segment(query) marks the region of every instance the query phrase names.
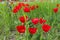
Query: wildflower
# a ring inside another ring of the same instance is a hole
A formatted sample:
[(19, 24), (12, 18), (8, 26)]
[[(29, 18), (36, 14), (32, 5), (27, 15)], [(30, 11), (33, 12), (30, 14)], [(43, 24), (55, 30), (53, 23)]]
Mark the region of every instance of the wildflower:
[(18, 18), (20, 19), (19, 20), (23, 23), (25, 23), (28, 19), (27, 15), (26, 17), (22, 16)]
[(41, 17), (39, 21), (40, 23), (41, 24), (42, 24), (46, 22), (47, 21), (42, 18)]
[(54, 8), (53, 10), (56, 14), (58, 12), (58, 8)]
[(16, 13), (22, 8), (18, 5), (14, 7), (13, 12), (14, 13)]
[(37, 18), (35, 18), (31, 20), (34, 25), (36, 25), (39, 21), (39, 19)]
[(17, 7), (16, 6), (13, 10), (13, 13), (17, 13), (18, 11)]
[(19, 33), (25, 33), (26, 28), (25, 27), (24, 25), (18, 25), (16, 28)]
[(35, 10), (35, 5), (34, 5), (30, 7), (31, 10)]
[(42, 28), (44, 32), (48, 32), (51, 28), (51, 26), (47, 24), (43, 24), (42, 27)]
[(30, 12), (30, 8), (28, 7), (24, 7), (24, 12)]
[(37, 28), (29, 28), (30, 35), (31, 34), (35, 34), (37, 30)]
[(24, 7), (29, 7), (29, 4), (25, 4)]
[(18, 5), (22, 7), (24, 7), (26, 5), (22, 2), (21, 1)]

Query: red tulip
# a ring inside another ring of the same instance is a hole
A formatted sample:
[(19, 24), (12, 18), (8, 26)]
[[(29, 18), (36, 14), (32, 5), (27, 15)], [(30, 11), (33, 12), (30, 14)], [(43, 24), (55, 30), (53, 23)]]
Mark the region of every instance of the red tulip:
[(35, 26), (39, 21), (39, 19), (38, 18), (34, 18), (33, 20), (32, 18), (32, 22)]
[(43, 22), (43, 18), (39, 18), (41, 19), (39, 20), (41, 25)]
[(20, 6), (26, 7), (27, 6), (28, 8), (29, 4), (25, 4), (21, 2), (22, 3), (17, 4)]
[(22, 8), (18, 5), (16, 6), (18, 11)]
[(47, 21), (43, 19), (43, 23), (45, 23)]
[(17, 7), (16, 6), (13, 10), (13, 13), (17, 13), (18, 11)]
[(14, 13), (16, 13), (22, 8), (18, 5), (14, 7), (13, 12)]
[(22, 7), (26, 5), (22, 2), (21, 1), (18, 5)]
[(16, 27), (16, 28), (19, 33), (25, 33), (26, 28), (25, 27), (24, 25), (20, 25)]
[(24, 7), (29, 7), (29, 4), (25, 4)]
[(41, 24), (42, 24), (46, 22), (47, 21), (42, 18), (41, 17), (39, 21), (40, 23)]
[(30, 7), (31, 10), (35, 10), (35, 5), (34, 5)]
[(51, 28), (51, 26), (47, 24), (43, 24), (42, 28), (44, 32), (48, 32)]
[(31, 34), (35, 34), (37, 30), (37, 28), (29, 28), (30, 35)]
[(54, 8), (53, 10), (56, 14), (58, 12), (58, 8)]
[(30, 12), (30, 8), (29, 7), (25, 7), (24, 10), (24, 12)]
[(22, 16), (18, 18), (20, 19), (19, 20), (23, 23), (25, 23), (28, 19), (27, 15), (26, 17)]

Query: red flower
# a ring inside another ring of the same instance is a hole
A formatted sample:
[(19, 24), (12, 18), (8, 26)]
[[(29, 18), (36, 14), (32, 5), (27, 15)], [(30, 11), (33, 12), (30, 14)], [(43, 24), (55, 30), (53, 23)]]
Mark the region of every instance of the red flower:
[(29, 4), (25, 4), (24, 7), (29, 7)]
[(32, 22), (35, 26), (39, 21), (39, 19), (38, 18), (34, 18), (33, 20), (32, 18)]
[(35, 34), (37, 30), (37, 28), (29, 28), (30, 35), (31, 34)]
[(18, 5), (14, 7), (13, 12), (14, 13), (16, 13), (22, 8)]
[(18, 11), (17, 7), (16, 6), (13, 10), (13, 13), (17, 13)]
[(19, 20), (23, 23), (25, 23), (28, 19), (27, 15), (26, 17), (22, 16), (18, 18), (20, 19)]
[(30, 8), (29, 7), (25, 7), (24, 10), (24, 12), (30, 12)]
[(58, 8), (54, 8), (53, 10), (56, 14), (58, 12)]
[(43, 20), (43, 23), (47, 22), (45, 21), (47, 20)]
[(35, 10), (35, 5), (34, 5), (30, 7), (31, 10)]
[(41, 17), (39, 21), (40, 23), (41, 24), (42, 24), (46, 22), (47, 21), (42, 18)]
[(21, 1), (18, 5), (22, 7), (26, 5), (22, 2)]
[(18, 11), (21, 9), (21, 6), (18, 5), (16, 6)]
[(30, 4), (25, 4), (21, 2), (21, 3), (18, 4), (19, 6), (24, 7), (28, 7), (29, 5)]
[(16, 28), (19, 33), (25, 33), (26, 28), (25, 27), (24, 25), (20, 25), (16, 27)]
[(52, 27), (47, 24), (43, 24), (42, 28), (44, 32), (48, 32), (51, 28)]
[(41, 24), (43, 23), (43, 19), (41, 17), (39, 21), (40, 21), (40, 25)]

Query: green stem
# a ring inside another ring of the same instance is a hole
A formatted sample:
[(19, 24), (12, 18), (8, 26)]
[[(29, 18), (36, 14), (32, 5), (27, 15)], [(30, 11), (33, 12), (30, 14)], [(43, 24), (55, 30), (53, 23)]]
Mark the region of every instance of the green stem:
[[(25, 21), (26, 30), (25, 35), (26, 36), (25, 40), (28, 40), (28, 28), (29, 26), (27, 22)], [(26, 15), (22, 10), (23, 15), (26, 21)]]
[(40, 40), (42, 40), (42, 36), (43, 32), (41, 32)]
[[(40, 40), (42, 40), (42, 38), (43, 32), (41, 27), (41, 31), (40, 35), (41, 33)], [(42, 11), (42, 7), (44, 3), (42, 3), (41, 9)], [(42, 12), (43, 14), (43, 11)]]
[(28, 30), (29, 24), (28, 26), (26, 22), (26, 31), (25, 36), (26, 34), (26, 40), (28, 40)]

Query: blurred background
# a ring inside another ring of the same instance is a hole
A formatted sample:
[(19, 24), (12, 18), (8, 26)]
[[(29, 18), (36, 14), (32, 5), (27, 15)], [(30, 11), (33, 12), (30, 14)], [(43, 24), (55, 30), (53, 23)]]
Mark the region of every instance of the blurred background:
[(11, 1), (15, 2), (13, 1), (17, 2), (15, 1), (26, 2), (32, 2), (37, 1), (44, 2), (42, 1), (46, 2), (44, 1), (51, 2), (49, 1), (54, 2), (55, 2), (59, 1), (60, 3), (60, 1), (58, 0), (0, 0), (0, 2), (5, 1)]

